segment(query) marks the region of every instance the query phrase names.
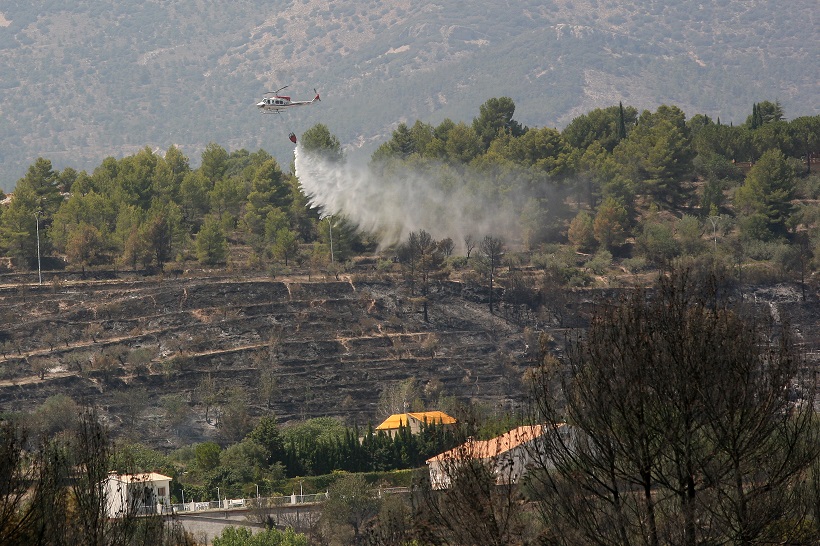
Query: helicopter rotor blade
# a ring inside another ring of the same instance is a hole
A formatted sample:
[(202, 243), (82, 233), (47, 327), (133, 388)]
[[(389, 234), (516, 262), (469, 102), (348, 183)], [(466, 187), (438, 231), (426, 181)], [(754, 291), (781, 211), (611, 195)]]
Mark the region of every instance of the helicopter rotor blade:
[(267, 95), (276, 95), (281, 91), (284, 89), (285, 89), (289, 86), (286, 85), (286, 86), (281, 87), (275, 91), (270, 91), (264, 93)]

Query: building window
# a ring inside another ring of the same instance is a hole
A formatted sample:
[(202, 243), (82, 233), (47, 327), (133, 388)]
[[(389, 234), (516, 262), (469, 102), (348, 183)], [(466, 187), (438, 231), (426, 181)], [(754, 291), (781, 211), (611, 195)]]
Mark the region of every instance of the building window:
[(166, 492), (165, 487), (158, 487), (157, 490), (157, 495), (161, 497), (165, 497), (166, 496)]

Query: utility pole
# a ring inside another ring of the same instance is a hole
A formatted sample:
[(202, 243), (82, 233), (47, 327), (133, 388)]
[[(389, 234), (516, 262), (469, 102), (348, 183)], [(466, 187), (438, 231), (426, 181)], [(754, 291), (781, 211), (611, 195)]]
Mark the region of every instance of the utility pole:
[(717, 223), (720, 218), (720, 216), (709, 216), (708, 218), (710, 221), (713, 227), (714, 248), (716, 252), (717, 244), (717, 238), (716, 233)]
[(330, 251), (331, 263), (335, 262), (334, 261), (333, 247), (332, 228), (332, 215), (328, 216), (329, 223), (329, 227), (330, 247)]
[(41, 286), (42, 284), (41, 262), (40, 251), (39, 223), (39, 216), (41, 213), (40, 209), (35, 212), (36, 228), (37, 250), (38, 277), (38, 281)]

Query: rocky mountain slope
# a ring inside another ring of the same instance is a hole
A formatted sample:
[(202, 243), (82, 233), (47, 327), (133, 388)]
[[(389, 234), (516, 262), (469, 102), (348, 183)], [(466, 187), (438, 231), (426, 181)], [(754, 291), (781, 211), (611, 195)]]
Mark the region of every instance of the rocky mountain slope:
[[(146, 146), (163, 151), (176, 144), (195, 162), (210, 141), (229, 149), (267, 149), (286, 167), (292, 158), (287, 132), (301, 132), (317, 123), (325, 123), (351, 154), (368, 155), (401, 121), (437, 123), (446, 118), (470, 122), (486, 99), (508, 95), (517, 103), (516, 119), (528, 126), (562, 126), (581, 113), (620, 102), (650, 110), (661, 104), (678, 104), (689, 116), (701, 113), (738, 125), (750, 114), (753, 102), (780, 100), (788, 118), (820, 112), (813, 65), (818, 56), (816, 5), (808, 0), (791, 1), (787, 10), (778, 2), (727, 0), (716, 2), (554, 0), (443, 2), (320, 0), (218, 2), (214, 0), (145, 1), (104, 0), (71, 2), (10, 0), (0, 5), (0, 186), (8, 192), (38, 155), (52, 160), (56, 167), (94, 168), (107, 156), (124, 156)], [(294, 98), (311, 97), (314, 86), (322, 93), (322, 103), (278, 116), (259, 116), (253, 105), (263, 93), (283, 85)]]

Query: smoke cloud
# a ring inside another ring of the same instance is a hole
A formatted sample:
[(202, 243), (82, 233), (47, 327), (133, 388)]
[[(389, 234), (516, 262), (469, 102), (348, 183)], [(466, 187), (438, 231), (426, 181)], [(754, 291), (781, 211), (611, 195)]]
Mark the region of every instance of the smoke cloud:
[(367, 167), (333, 163), (305, 151), (299, 144), (295, 151), (295, 170), (302, 189), (312, 206), (320, 209), (323, 215), (342, 216), (362, 230), (376, 236), (382, 248), (406, 240), (412, 231), (426, 230), (436, 241), (450, 236), (457, 247), (461, 247), (465, 236), (470, 235), (477, 241), (487, 235), (502, 237), (508, 241), (521, 237), (517, 223), (516, 202), (521, 200), (486, 195), (487, 185), (440, 165), (424, 168), (424, 172), (403, 168), (390, 170), (389, 174), (379, 175)]

